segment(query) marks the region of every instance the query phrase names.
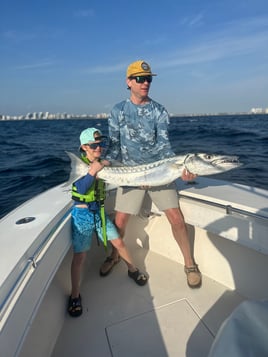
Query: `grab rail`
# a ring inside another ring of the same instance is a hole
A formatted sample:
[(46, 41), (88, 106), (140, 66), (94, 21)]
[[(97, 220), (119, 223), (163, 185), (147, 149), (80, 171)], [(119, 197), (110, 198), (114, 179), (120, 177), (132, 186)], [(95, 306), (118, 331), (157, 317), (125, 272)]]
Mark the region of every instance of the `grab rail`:
[(233, 215), (241, 217), (245, 217), (246, 216), (260, 220), (264, 223), (268, 224), (268, 217), (262, 215), (257, 213), (253, 213), (246, 210), (241, 209), (233, 207), (232, 205), (226, 205), (218, 203), (203, 199), (195, 197), (192, 197), (178, 193), (179, 198), (182, 198), (194, 201), (208, 205), (213, 207), (217, 207), (225, 210), (226, 214), (229, 215)]

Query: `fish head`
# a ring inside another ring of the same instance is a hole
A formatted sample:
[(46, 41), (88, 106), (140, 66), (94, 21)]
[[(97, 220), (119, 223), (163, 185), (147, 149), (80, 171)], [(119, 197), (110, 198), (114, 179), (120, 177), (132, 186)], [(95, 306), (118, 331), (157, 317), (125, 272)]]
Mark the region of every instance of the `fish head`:
[(201, 175), (210, 175), (219, 173), (231, 170), (237, 168), (242, 165), (238, 160), (238, 156), (222, 155), (202, 153), (195, 154), (191, 154), (187, 155), (184, 161), (184, 165), (186, 169), (190, 172), (194, 174)]

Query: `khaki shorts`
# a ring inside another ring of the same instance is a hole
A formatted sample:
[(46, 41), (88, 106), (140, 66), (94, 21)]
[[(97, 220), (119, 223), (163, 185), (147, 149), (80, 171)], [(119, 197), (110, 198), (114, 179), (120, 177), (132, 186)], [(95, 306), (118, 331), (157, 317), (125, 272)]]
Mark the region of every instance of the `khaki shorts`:
[(153, 187), (149, 189), (134, 188), (126, 187), (119, 187), (117, 190), (115, 206), (115, 210), (121, 212), (130, 214), (135, 215), (139, 214), (142, 207), (145, 196), (148, 195), (159, 210), (163, 211), (172, 208), (178, 208), (178, 197), (175, 183), (163, 186)]

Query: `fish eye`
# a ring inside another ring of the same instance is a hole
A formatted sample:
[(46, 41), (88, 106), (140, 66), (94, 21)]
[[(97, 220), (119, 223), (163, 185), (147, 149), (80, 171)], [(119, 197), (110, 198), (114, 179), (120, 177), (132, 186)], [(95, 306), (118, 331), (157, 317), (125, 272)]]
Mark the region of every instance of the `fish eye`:
[(212, 155), (206, 154), (205, 157), (206, 159), (210, 160), (212, 157)]

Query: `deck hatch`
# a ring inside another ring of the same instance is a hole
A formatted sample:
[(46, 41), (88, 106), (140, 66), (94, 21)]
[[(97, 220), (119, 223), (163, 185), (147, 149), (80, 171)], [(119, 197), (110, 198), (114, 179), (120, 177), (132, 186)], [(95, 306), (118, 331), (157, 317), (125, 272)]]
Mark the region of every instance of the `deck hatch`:
[(144, 313), (110, 326), (106, 328), (107, 335), (112, 355), (113, 357), (159, 356), (163, 357), (167, 356), (171, 357), (190, 356), (196, 356), (200, 357), (207, 356), (213, 340), (213, 337), (204, 324), (200, 323), (200, 319), (187, 301), (184, 299), (175, 302)]

